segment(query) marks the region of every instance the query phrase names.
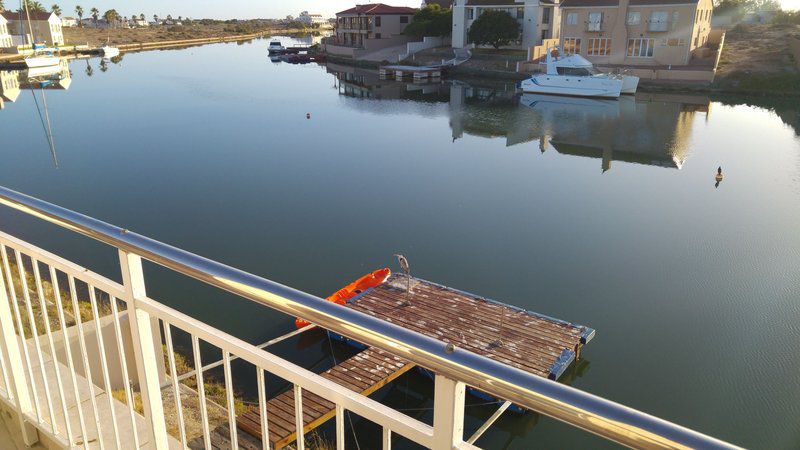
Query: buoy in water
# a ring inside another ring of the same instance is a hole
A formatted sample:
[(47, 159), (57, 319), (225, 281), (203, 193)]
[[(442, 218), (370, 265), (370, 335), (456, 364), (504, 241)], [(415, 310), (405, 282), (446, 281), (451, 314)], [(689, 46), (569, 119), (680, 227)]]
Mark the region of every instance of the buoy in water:
[(311, 118), (311, 114), (309, 113), (307, 113), (306, 116), (307, 119), (310, 119)]
[(724, 176), (721, 167), (719, 167), (715, 178), (717, 182), (719, 182), (723, 180)]

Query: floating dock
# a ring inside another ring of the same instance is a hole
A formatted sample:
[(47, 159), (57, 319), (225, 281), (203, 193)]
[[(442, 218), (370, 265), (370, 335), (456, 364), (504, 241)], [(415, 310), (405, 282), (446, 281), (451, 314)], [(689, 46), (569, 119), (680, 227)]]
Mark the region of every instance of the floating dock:
[(389, 66), (382, 66), (379, 70), (380, 77), (385, 79), (392, 78), (399, 80), (406, 78), (413, 78), (415, 81), (432, 78), (434, 79), (441, 78), (442, 74), (442, 67), (413, 66), (395, 65), (391, 65)]
[[(349, 301), (347, 306), (364, 313), (470, 351), (535, 375), (557, 380), (572, 362), (579, 357), (581, 348), (593, 338), (595, 333), (593, 329), (535, 313), (424, 280), (393, 275), (384, 283), (363, 293)], [(414, 364), (381, 350), (363, 347), (362, 351), (320, 375), (359, 394), (369, 395), (413, 368)], [(279, 449), (291, 444), (296, 438), (294, 390), (290, 389), (267, 401), (269, 437), (271, 448)], [(335, 417), (335, 404), (312, 393), (303, 390), (303, 411), (304, 433), (308, 432)], [(261, 442), (261, 418), (257, 407), (237, 417), (237, 426), (246, 435), (239, 438), (244, 442)], [(215, 431), (213, 440), (224, 446), (228, 434), (227, 425)], [(473, 394), (480, 396), (487, 395), (472, 389)]]

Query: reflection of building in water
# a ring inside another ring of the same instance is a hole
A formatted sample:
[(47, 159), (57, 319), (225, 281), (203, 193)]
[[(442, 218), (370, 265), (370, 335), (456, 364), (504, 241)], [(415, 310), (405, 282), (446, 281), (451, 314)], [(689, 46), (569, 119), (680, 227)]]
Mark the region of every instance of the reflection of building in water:
[(0, 99), (7, 102), (15, 102), (21, 93), (20, 84), (20, 71), (0, 71)]
[[(503, 83), (481, 86), (455, 81), (420, 85), (381, 79), (376, 71), (328, 64), (328, 71), (336, 76), (335, 87), (342, 96), (379, 100), (412, 100), (389, 108), (375, 107), (376, 102), (352, 103), (353, 107), (379, 113), (396, 113), (401, 109), (413, 114), (448, 114), (453, 141), (468, 135), (492, 138), (505, 138), (507, 147), (537, 141), (541, 152), (552, 149), (561, 154), (601, 159), (602, 171), (610, 170), (613, 161), (617, 161), (680, 169), (688, 157), (690, 137), (697, 112), (709, 113), (709, 100), (703, 97), (666, 95), (641, 95), (613, 100), (605, 100), (526, 94), (519, 97), (513, 84)], [(448, 108), (415, 109), (408, 105), (449, 102)]]
[(558, 153), (602, 159), (602, 171), (610, 170), (613, 161), (618, 161), (680, 169), (688, 156), (691, 132), (696, 111), (708, 114), (709, 104), (706, 98), (653, 96), (623, 97), (616, 101), (587, 99), (564, 99), (556, 97), (524, 95), (520, 102), (539, 112), (543, 125), (540, 147), (545, 152), (548, 142)]
[(411, 83), (397, 82), (393, 80), (382, 80), (378, 72), (374, 70), (365, 69), (328, 63), (327, 71), (336, 77), (339, 94), (348, 97), (363, 98), (380, 100), (397, 99), (406, 99), (411, 100), (415, 99), (428, 101), (441, 99), (441, 94), (448, 87), (438, 83)]

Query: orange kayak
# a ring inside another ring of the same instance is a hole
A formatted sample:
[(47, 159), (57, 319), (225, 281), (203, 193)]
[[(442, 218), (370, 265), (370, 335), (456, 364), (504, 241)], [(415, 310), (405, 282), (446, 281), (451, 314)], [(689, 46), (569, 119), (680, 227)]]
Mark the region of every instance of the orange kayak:
[[(328, 301), (341, 305), (345, 305), (348, 300), (360, 294), (368, 289), (378, 286), (387, 280), (391, 274), (390, 269), (384, 268), (368, 274), (360, 278), (336, 292), (327, 298)], [(298, 329), (308, 326), (311, 323), (300, 318), (296, 318), (295, 324)]]

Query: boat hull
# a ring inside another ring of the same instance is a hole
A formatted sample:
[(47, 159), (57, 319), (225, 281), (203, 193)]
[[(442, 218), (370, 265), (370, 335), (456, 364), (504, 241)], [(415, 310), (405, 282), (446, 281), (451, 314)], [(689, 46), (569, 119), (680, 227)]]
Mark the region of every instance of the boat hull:
[(635, 94), (638, 88), (639, 81), (639, 77), (628, 75), (622, 75), (622, 85), (621, 94), (625, 94), (630, 95)]
[(56, 57), (50, 56), (42, 56), (40, 57), (31, 57), (24, 59), (25, 63), (28, 68), (36, 68), (47, 67), (58, 66), (60, 59)]
[(580, 97), (605, 98), (619, 98), (623, 84), (622, 80), (609, 78), (554, 75), (535, 75), (530, 78), (525, 80), (520, 83), (520, 87), (524, 93), (544, 94)]
[(117, 56), (120, 54), (120, 50), (118, 48), (110, 47), (105, 47), (101, 48), (101, 53), (104, 58), (112, 58)]

